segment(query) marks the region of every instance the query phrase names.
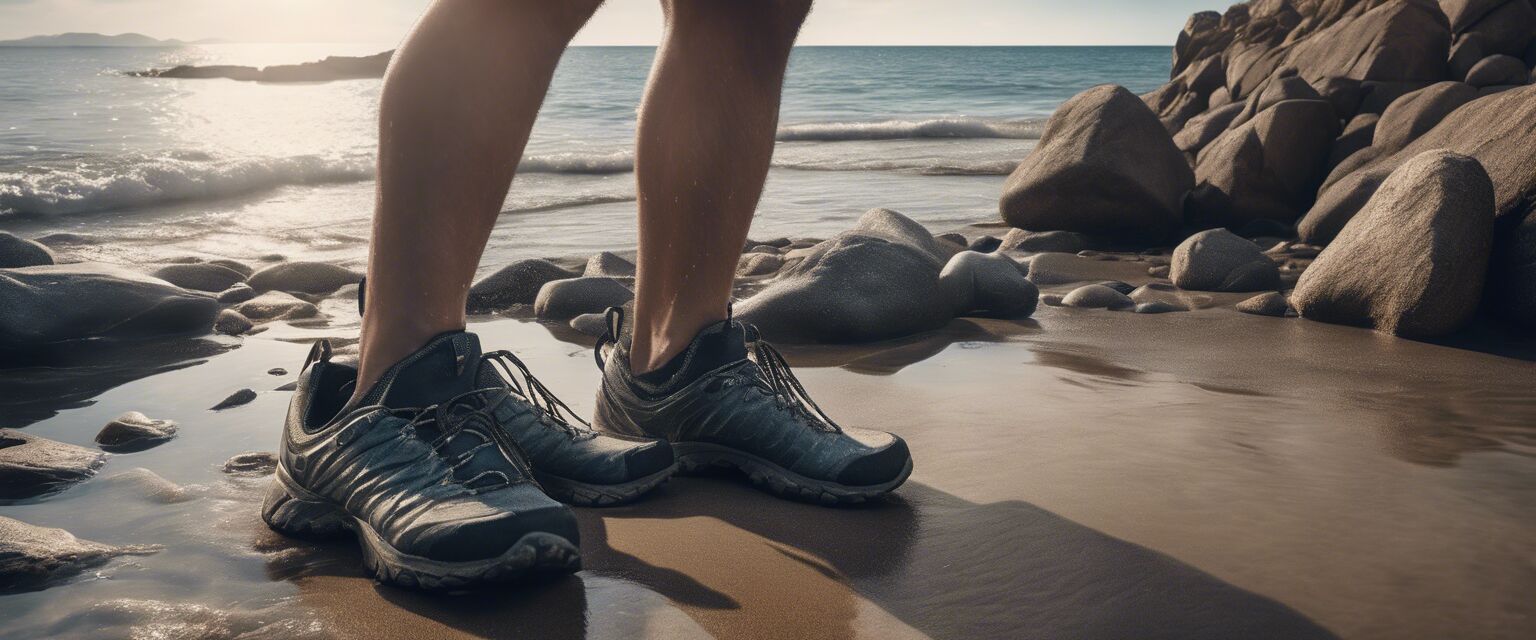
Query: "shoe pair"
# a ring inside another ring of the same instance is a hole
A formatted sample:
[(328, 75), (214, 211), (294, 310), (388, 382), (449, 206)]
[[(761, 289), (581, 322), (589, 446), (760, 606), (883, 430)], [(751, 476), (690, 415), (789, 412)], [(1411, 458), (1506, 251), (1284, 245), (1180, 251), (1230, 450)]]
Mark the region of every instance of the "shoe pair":
[(604, 373), (593, 430), (508, 351), (482, 353), (474, 333), (445, 333), (389, 369), (359, 401), (348, 406), (356, 381), (356, 368), (333, 360), (329, 343), (318, 342), (304, 364), (286, 420), (276, 478), (263, 506), (263, 520), (280, 533), (308, 536), (356, 534), (366, 564), (379, 580), (410, 587), (445, 590), (580, 569), (579, 534), (575, 516), (564, 503), (602, 507), (632, 501), (666, 481), (676, 471), (725, 466), (742, 470), (754, 484), (781, 495), (832, 504), (858, 502), (894, 490), (912, 471), (906, 444), (894, 434), (838, 427), (811, 401), (778, 352), (741, 324), (728, 320), (706, 329), (662, 375), (630, 373), (619, 310), (611, 309), (609, 334), (594, 350)]

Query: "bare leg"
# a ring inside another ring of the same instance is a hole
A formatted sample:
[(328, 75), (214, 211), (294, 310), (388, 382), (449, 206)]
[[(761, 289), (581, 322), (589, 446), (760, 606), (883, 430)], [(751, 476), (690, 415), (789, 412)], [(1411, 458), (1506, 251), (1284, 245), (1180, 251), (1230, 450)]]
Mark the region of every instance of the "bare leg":
[(636, 166), (639, 197), (639, 247), (634, 335), (631, 351), (631, 370), (641, 373), (655, 369), (683, 350), (703, 327), (725, 318), (737, 262), (768, 171), (773, 148), (782, 83), (790, 49), (811, 0), (663, 0), (667, 18), (666, 37), (658, 53), (639, 117)]
[(467, 291), (562, 51), (602, 0), (436, 0), (398, 51), (386, 77), (381, 101), (377, 201), (369, 263), (357, 394), (364, 393), (385, 370), (439, 333), (464, 328)]

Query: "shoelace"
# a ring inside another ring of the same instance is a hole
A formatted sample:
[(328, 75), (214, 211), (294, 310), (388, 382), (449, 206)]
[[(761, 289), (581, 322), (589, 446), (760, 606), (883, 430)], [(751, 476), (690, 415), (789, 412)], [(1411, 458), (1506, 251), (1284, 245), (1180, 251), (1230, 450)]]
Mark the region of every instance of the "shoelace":
[[(562, 430), (574, 439), (591, 439), (598, 435), (590, 425), (532, 374), (528, 366), (508, 350), (499, 350), (485, 354), (485, 358), (495, 363), (502, 373), (502, 377), (525, 399), (533, 406), (543, 424)], [(579, 423), (582, 427), (575, 426), (572, 421)]]
[[(463, 431), (463, 424), (477, 417), (494, 425), (494, 419), (489, 412), (492, 403), (481, 399), (476, 407), (471, 401), (498, 389), (483, 389), (465, 393), (444, 402), (424, 407), (393, 408), (382, 405), (359, 407), (353, 412), (381, 410), (408, 422), (401, 428), (419, 436), (419, 427), (434, 426), (440, 432), (437, 437), (426, 441), (436, 454), (449, 465), (449, 480), (464, 487), (473, 495), (513, 485), (513, 479), (499, 470), (485, 470), (465, 480), (460, 480), (453, 473), (469, 462), (483, 449), (498, 445), (500, 439), (495, 435), (496, 429), (488, 429), (492, 434), (491, 438), (459, 454), (449, 456), (444, 448)], [(531, 478), (531, 472), (514, 463), (525, 477)], [(482, 484), (482, 479), (500, 479), (490, 484)], [(467, 408), (468, 412), (455, 412), (460, 408)]]
[(841, 427), (826, 414), (810, 396), (793, 372), (781, 352), (762, 339), (755, 326), (748, 325), (747, 330), (753, 344), (754, 358), (767, 381), (774, 396), (786, 406), (798, 411), (814, 427), (833, 433), (841, 433)]
[[(843, 429), (826, 414), (810, 396), (793, 372), (782, 353), (762, 339), (760, 331), (753, 325), (745, 325), (747, 341), (753, 344), (753, 359), (763, 374), (761, 379), (767, 382), (767, 386), (762, 388), (771, 393), (780, 406), (790, 408), (814, 427), (833, 433), (840, 433)], [(606, 331), (594, 347), (594, 358), (600, 370), (605, 367), (603, 350), (606, 346), (619, 344), (624, 314), (621, 307), (609, 307), (605, 313)], [(733, 319), (733, 312), (728, 311), (728, 320)]]

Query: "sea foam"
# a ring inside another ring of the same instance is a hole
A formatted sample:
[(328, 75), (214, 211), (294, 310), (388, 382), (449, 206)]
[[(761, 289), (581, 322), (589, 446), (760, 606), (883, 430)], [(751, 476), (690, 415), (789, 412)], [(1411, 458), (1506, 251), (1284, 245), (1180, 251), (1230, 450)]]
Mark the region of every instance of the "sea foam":
[(199, 154), (181, 154), (166, 158), (125, 157), (78, 163), (68, 167), (34, 167), (18, 172), (0, 173), (0, 215), (46, 216), (129, 209), (161, 204), (223, 198), (281, 186), (361, 181), (374, 176), (371, 157), (325, 158), (317, 156), (222, 160)]
[(892, 120), (861, 122), (837, 122), (788, 125), (779, 128), (777, 135), (778, 141), (819, 141), (823, 142), (931, 138), (976, 138), (1039, 139), (1044, 129), (1044, 121), (1037, 119), (1015, 120), (996, 120), (960, 117), (913, 120)]

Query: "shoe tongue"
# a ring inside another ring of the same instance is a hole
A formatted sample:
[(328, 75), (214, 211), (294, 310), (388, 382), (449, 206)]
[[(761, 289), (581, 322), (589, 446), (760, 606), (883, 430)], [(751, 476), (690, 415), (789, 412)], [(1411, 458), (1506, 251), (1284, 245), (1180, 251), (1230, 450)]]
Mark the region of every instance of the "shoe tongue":
[(461, 394), (481, 388), (478, 382), (481, 354), (478, 338), (470, 332), (458, 331), (440, 335), (430, 341), (422, 348), (391, 367), (362, 399), (362, 404), (380, 404), (392, 408), (418, 408), (445, 402)]

